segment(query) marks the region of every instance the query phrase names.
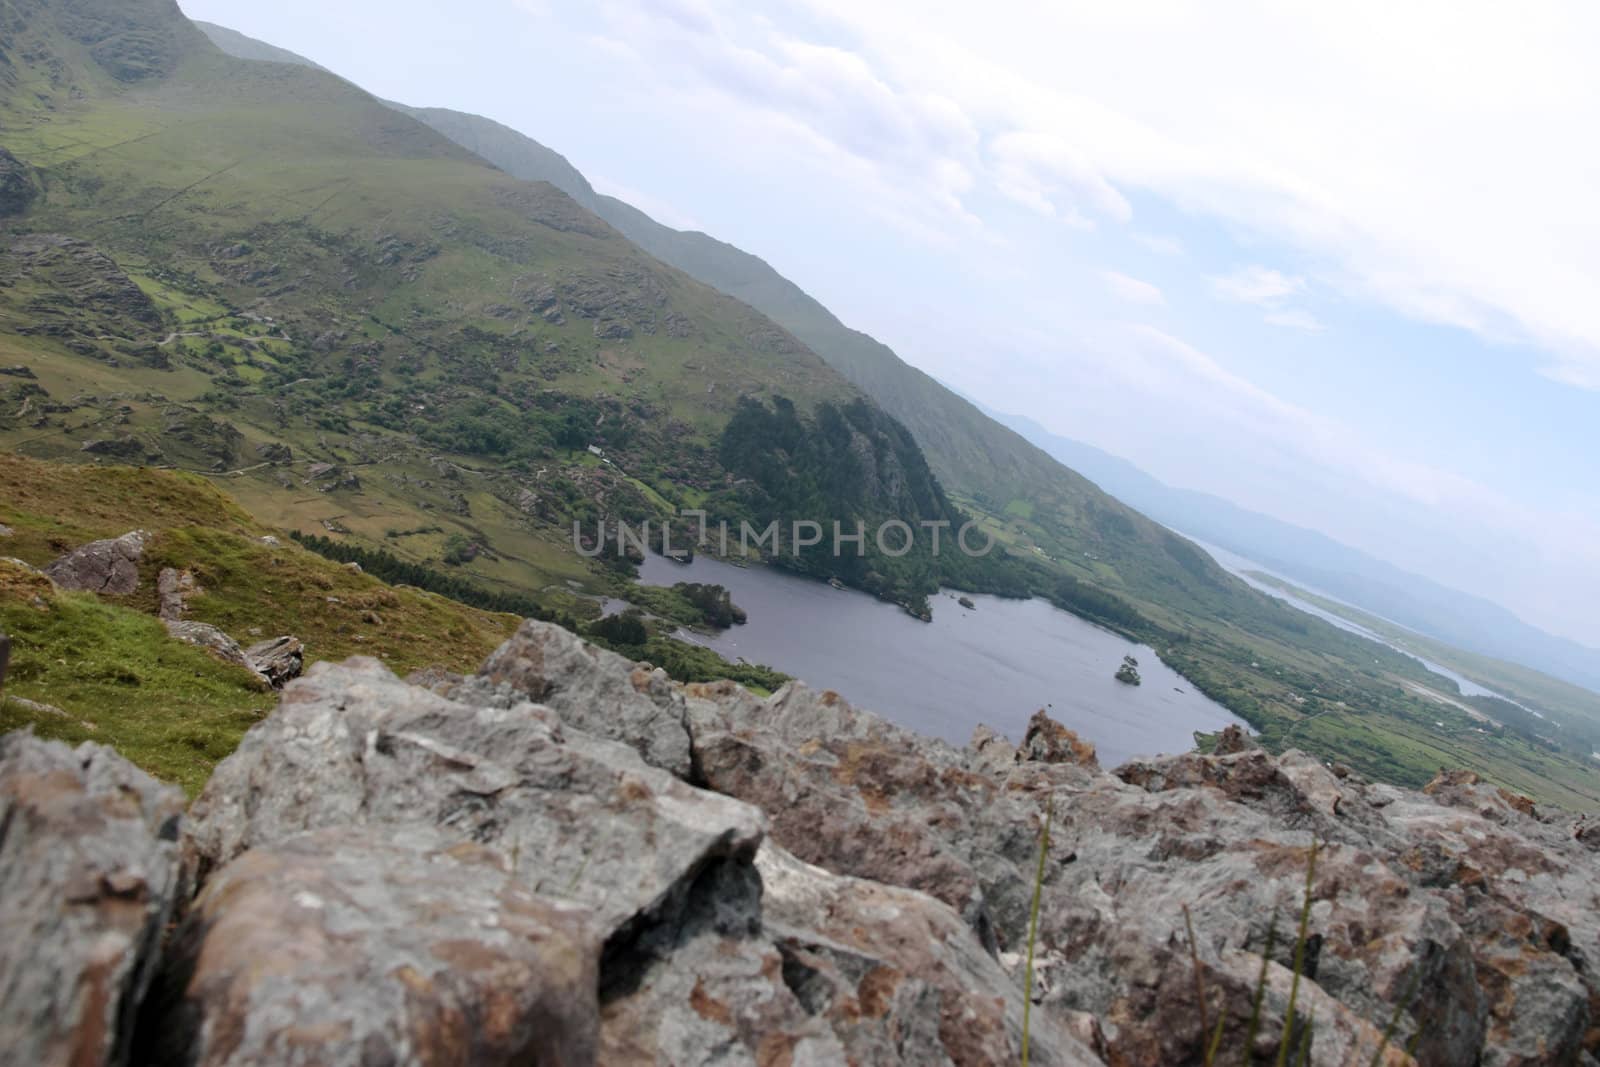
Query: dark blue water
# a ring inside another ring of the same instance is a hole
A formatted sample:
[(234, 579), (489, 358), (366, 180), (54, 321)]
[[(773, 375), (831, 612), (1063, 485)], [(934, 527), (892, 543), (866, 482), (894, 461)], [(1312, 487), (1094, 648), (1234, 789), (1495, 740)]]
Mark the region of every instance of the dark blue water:
[[(963, 745), (980, 722), (1019, 742), (1029, 716), (1041, 708), (1098, 746), (1102, 764), (1110, 768), (1132, 756), (1179, 752), (1193, 748), (1193, 731), (1214, 731), (1239, 720), (1161, 663), (1156, 651), (1106, 631), (1045, 603), (972, 595), (976, 610), (962, 609), (952, 593), (933, 599), (934, 621), (926, 624), (873, 597), (761, 567), (742, 568), (702, 556), (686, 566), (651, 554), (642, 569), (643, 581), (661, 586), (689, 580), (724, 585), (750, 621), (718, 635), (681, 634), (730, 658), (769, 665), (819, 688), (836, 690), (857, 707), (872, 710), (907, 728)], [(1112, 679), (1125, 654), (1138, 658), (1144, 685), (1132, 688)]]

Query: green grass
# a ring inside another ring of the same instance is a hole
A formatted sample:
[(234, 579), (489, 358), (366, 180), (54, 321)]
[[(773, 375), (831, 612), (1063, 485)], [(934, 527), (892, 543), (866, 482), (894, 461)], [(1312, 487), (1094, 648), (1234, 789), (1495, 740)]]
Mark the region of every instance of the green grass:
[[(0, 626), (11, 635), (14, 644), (4, 703), (0, 705), (0, 733), (31, 727), (39, 736), (74, 743), (93, 741), (112, 746), (148, 772), (182, 787), (191, 797), (204, 784), (216, 762), (232, 752), (245, 731), (276, 703), (249, 672), (219, 662), (201, 650), (170, 638), (157, 620), (132, 610), (101, 602), (87, 594), (51, 596), (43, 608), (0, 594)], [(14, 697), (60, 708), (64, 715), (27, 709)]]

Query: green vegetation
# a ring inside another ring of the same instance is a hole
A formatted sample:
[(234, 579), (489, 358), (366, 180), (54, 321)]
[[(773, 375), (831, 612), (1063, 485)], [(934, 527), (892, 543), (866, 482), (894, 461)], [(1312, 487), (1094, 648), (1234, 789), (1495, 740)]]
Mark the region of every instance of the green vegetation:
[[(13, 531), (0, 545), (24, 565), (0, 560), (0, 629), (13, 637), (14, 647), (0, 731), (32, 726), (43, 737), (110, 743), (151, 773), (197, 791), (212, 767), (274, 703), (254, 676), (170, 637), (156, 618), (155, 576), (165, 567), (188, 570), (201, 589), (187, 604), (187, 617), (217, 626), (243, 642), (290, 633), (304, 642), (308, 661), (376, 655), (400, 674), (426, 666), (470, 673), (506, 638), (524, 615), (539, 615), (576, 630), (577, 622), (519, 594), (491, 591), (379, 550), (363, 549), (311, 534), (280, 542), (225, 495), (198, 477), (177, 472), (48, 464), (0, 452), (0, 477), (11, 495), (0, 503), (0, 521)], [(140, 564), (140, 587), (123, 599), (56, 593), (48, 580), (30, 569), (86, 542), (119, 535), (137, 527), (154, 535)], [(591, 626), (596, 642), (651, 662), (683, 681), (735, 680), (767, 693), (788, 678), (765, 667), (726, 663), (715, 652), (676, 640), (631, 616), (621, 630), (604, 620)], [(701, 594), (720, 604), (727, 592), (711, 585)]]
[(12, 596), (20, 577), (13, 566), (0, 561), (0, 629), (12, 635), (14, 646), (5, 695), (0, 702), (0, 732), (30, 727), (42, 737), (76, 743), (91, 741), (110, 745), (152, 774), (182, 786), (192, 796), (204, 783), (216, 762), (230, 753), (248, 728), (269, 710), (275, 701), (247, 671), (219, 662), (198, 648), (171, 639), (157, 620), (133, 610), (102, 603), (88, 594), (42, 595), (37, 602)]
[(746, 622), (745, 613), (734, 604), (728, 591), (723, 586), (697, 583), (677, 583), (670, 587), (634, 585), (618, 583), (617, 593), (638, 607), (660, 618), (685, 627), (698, 628), (725, 629)]
[[(857, 585), (921, 611), (938, 586), (1041, 597), (1152, 645), (1198, 687), (1249, 720), (1270, 747), (1300, 746), (1378, 777), (1419, 785), (1441, 764), (1468, 766), (1511, 788), (1581, 808), (1600, 803), (1594, 767), (1513, 736), (1489, 735), (1467, 714), (1407, 688), (1440, 684), (1411, 660), (1278, 605), (1228, 576), (1191, 545), (1112, 500), (829, 314), (752, 258), (702, 238), (651, 231), (622, 204), (582, 195), (645, 245), (643, 250), (559, 191), (493, 168), (452, 140), (319, 70), (233, 60), (216, 51), (166, 0), (78, 0), (72, 5), (0, 0), (0, 124), (28, 195), (6, 202), (0, 266), (0, 366), (26, 368), (0, 380), (0, 447), (35, 458), (167, 466), (224, 479), (233, 498), (280, 529), (333, 539), (576, 617), (583, 594), (615, 593), (628, 564), (614, 553), (590, 561), (572, 550), (572, 522), (659, 519), (684, 506), (735, 520), (977, 521), (999, 544), (985, 561), (954, 553), (800, 558), (797, 569)], [(165, 521), (162, 543), (201, 553), (213, 572), (196, 617), (316, 637), (316, 656), (369, 651), (407, 663), (465, 656), (513, 621), (337, 568), (292, 544), (271, 550), (238, 509)], [(88, 538), (72, 507), (35, 509), (22, 538), (39, 559)], [(684, 678), (715, 672), (704, 650), (675, 645), (647, 624), (649, 658)], [(274, 598), (275, 613), (251, 623), (227, 606)], [(693, 602), (676, 592), (673, 610), (653, 613), (675, 622)]]
[[(904, 604), (917, 615), (929, 614), (928, 597), (944, 585), (1008, 595), (1026, 595), (1042, 583), (1043, 570), (1001, 551), (980, 558), (960, 550), (955, 539), (969, 517), (950, 503), (908, 430), (859, 398), (843, 405), (822, 402), (809, 418), (781, 395), (769, 405), (750, 399), (742, 400), (721, 437), (719, 452), (723, 466), (744, 481), (738, 487), (712, 495), (705, 505), (713, 521), (725, 519), (741, 530), (745, 522), (759, 532), (775, 521), (784, 546), (773, 561), (786, 569), (824, 579), (832, 578)], [(792, 540), (797, 519), (817, 524), (808, 532), (817, 543), (800, 549)], [(858, 548), (848, 544), (835, 553), (834, 529), (846, 535), (866, 531)], [(897, 521), (905, 526), (878, 539), (882, 524)], [(932, 523), (938, 524), (939, 550), (935, 550)], [(972, 547), (982, 550), (981, 538)]]
[(291, 538), (308, 549), (328, 559), (360, 566), (364, 572), (371, 574), (390, 584), (416, 587), (483, 610), (557, 622), (570, 629), (576, 627), (572, 617), (549, 612), (539, 600), (523, 594), (488, 590), (453, 575), (444, 574), (420, 564), (407, 562), (387, 551), (337, 541), (323, 536), (292, 531)]
[(582, 633), (593, 642), (634, 659), (648, 662), (662, 669), (675, 680), (688, 683), (727, 680), (735, 681), (763, 695), (769, 694), (789, 680), (789, 676), (766, 667), (743, 662), (729, 663), (713, 650), (675, 638), (647, 620), (639, 610), (632, 610), (604, 617), (585, 626)]

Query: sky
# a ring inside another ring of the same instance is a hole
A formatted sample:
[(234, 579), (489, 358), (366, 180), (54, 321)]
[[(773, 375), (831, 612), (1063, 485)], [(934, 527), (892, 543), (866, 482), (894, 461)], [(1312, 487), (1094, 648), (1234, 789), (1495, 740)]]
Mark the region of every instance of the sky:
[(1150, 0), (958, 3), (935, 0), (659, 0), (456, 0), (446, 12), (426, 0), (180, 0), (185, 12), (303, 54), (385, 98), (488, 115), (563, 153), (598, 187), (679, 228), (700, 229), (761, 256), (844, 319), (969, 396), (1127, 458), (1173, 486), (1203, 490), (1323, 533), (1415, 572), (1491, 598), (1551, 631), (1600, 647), (1600, 342), (1600, 70), (1600, 4), (1366, 1), (1327, 3)]

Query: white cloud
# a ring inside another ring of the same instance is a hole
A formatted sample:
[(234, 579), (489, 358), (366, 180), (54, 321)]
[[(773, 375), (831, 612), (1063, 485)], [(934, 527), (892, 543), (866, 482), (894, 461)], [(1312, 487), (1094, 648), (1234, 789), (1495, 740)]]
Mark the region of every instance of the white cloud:
[(1118, 272), (1109, 270), (1102, 272), (1102, 277), (1109, 291), (1119, 299), (1129, 303), (1156, 306), (1165, 305), (1165, 299), (1160, 289), (1151, 283)]
[(1289, 298), (1303, 294), (1308, 289), (1303, 277), (1286, 275), (1274, 269), (1255, 265), (1240, 269), (1228, 275), (1209, 278), (1212, 290), (1221, 299), (1258, 306), (1266, 310), (1263, 318), (1268, 324), (1310, 332), (1326, 331), (1326, 325), (1308, 311), (1288, 306)]
[(1210, 278), (1213, 291), (1223, 298), (1239, 302), (1274, 307), (1289, 297), (1302, 293), (1306, 287), (1303, 277), (1287, 276), (1276, 270), (1258, 266), (1249, 266), (1229, 275)]
[(851, 38), (884, 83), (911, 94), (936, 84), (969, 116), (988, 146), (983, 177), (1005, 196), (1082, 225), (1126, 219), (1130, 191), (1155, 194), (1187, 210), (1296, 247), (1339, 287), (1417, 318), (1536, 346), (1552, 379), (1600, 389), (1600, 203), (1593, 195), (1593, 175), (1600, 171), (1600, 140), (1582, 134), (1600, 125), (1600, 74), (1589, 43), (1600, 38), (1600, 6), (1573, 0), (1535, 5), (1357, 0), (1341, 5), (1264, 5), (1248, 0), (1219, 0), (1202, 8), (1159, 0), (1041, 6), (1014, 0), (978, 7), (913, 0), (806, 0), (811, 11)]

